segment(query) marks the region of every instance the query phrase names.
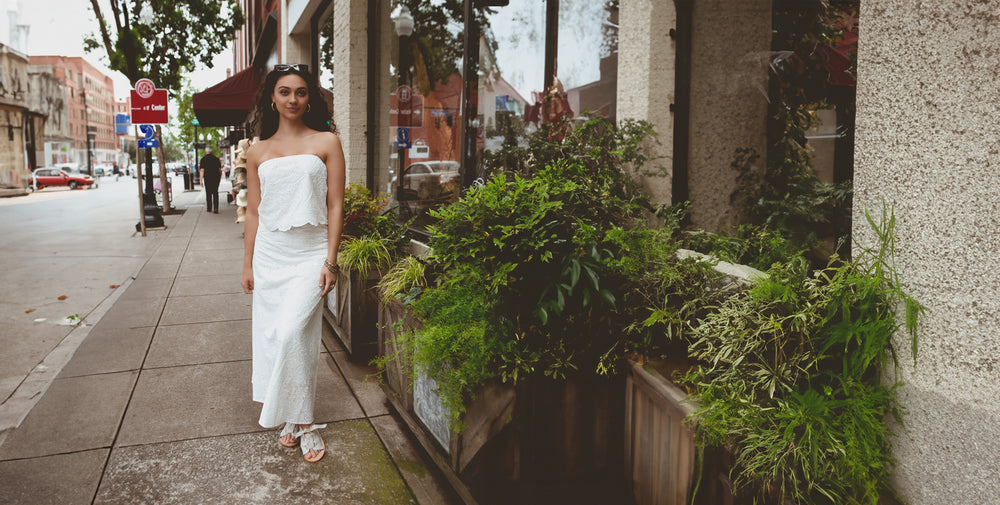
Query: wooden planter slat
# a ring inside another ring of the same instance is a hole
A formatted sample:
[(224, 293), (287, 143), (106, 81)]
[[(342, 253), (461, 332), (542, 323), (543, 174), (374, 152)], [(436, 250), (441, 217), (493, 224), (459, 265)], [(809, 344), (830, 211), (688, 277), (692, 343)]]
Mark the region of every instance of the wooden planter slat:
[(334, 293), (336, 312), (330, 311), (328, 306), (324, 306), (324, 317), (347, 352), (350, 361), (363, 362), (370, 361), (378, 352), (378, 337), (376, 329), (378, 322), (378, 301), (375, 287), (380, 278), (380, 272), (369, 272), (367, 278), (361, 279), (357, 273), (345, 268), (338, 275), (337, 287)]
[(685, 505), (690, 502), (688, 494), (693, 476), (695, 449), (692, 430), (683, 422), (686, 416), (695, 410), (695, 406), (684, 401), (687, 397), (685, 393), (658, 374), (649, 372), (641, 365), (631, 362), (626, 384), (626, 410), (625, 469), (632, 486), (633, 495), (639, 505)]

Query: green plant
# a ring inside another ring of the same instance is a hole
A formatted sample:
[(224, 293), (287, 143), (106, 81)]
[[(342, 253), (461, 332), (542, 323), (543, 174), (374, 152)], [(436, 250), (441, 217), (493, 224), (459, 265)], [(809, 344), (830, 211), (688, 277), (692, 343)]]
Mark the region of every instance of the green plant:
[(387, 194), (372, 195), (365, 186), (352, 184), (345, 189), (343, 238), (338, 256), (338, 262), (345, 267), (358, 271), (365, 278), (370, 270), (385, 270), (400, 256), (408, 239), (406, 235), (406, 224), (399, 224), (395, 211), (383, 211), (389, 199)]
[[(534, 374), (560, 379), (578, 370), (601, 371), (601, 357), (611, 355), (622, 335), (614, 327), (617, 302), (624, 288), (622, 246), (613, 236), (635, 228), (650, 215), (652, 207), (630, 179), (625, 169), (638, 169), (646, 160), (640, 145), (653, 133), (648, 123), (624, 122), (621, 129), (604, 120), (592, 120), (558, 141), (543, 131), (532, 136), (528, 150), (508, 142), (503, 153), (486, 162), (494, 176), (483, 185), (470, 189), (459, 201), (430, 213), (438, 222), (428, 227), (432, 254), (424, 271), (431, 282), (422, 293), (414, 284), (416, 264), (401, 265), (386, 284), (386, 292), (412, 300), (419, 293), (411, 305), (424, 327), (412, 336), (413, 364), (435, 378), (456, 420), (463, 402), (485, 381), (515, 382)], [(514, 160), (516, 166), (497, 165), (498, 160)]]
[(390, 242), (383, 238), (371, 235), (363, 235), (346, 241), (341, 245), (338, 257), (338, 263), (344, 267), (358, 273), (361, 278), (367, 278), (369, 271), (374, 270), (378, 271), (387, 268), (392, 264), (393, 254), (390, 248)]
[(747, 265), (766, 272), (773, 264), (788, 262), (797, 257), (803, 256), (805, 251), (799, 245), (788, 239), (782, 231), (762, 226), (747, 224), (738, 227), (736, 233), (730, 234), (723, 232), (713, 233), (698, 231), (684, 233), (679, 239), (683, 247), (715, 256), (721, 261)]
[[(876, 249), (862, 249), (853, 262), (841, 262), (835, 257), (827, 267), (812, 274), (805, 259), (777, 265), (753, 289), (729, 298), (694, 329), (691, 352), (702, 364), (684, 378), (700, 408), (692, 416), (699, 447), (725, 446), (736, 456), (731, 474), (737, 494), (752, 496), (755, 503), (848, 504), (875, 505), (883, 494), (893, 494), (889, 479), (892, 464), (886, 415), (902, 418), (895, 396), (896, 384), (881, 383), (888, 356), (896, 362), (892, 339), (902, 318), (911, 339), (912, 351), (916, 357), (916, 322), (923, 308), (902, 290), (892, 262), (894, 215), (885, 208), (879, 224), (866, 212), (866, 217), (880, 239)], [(903, 318), (896, 312), (902, 306)]]
[(387, 304), (398, 297), (408, 294), (415, 288), (427, 286), (427, 280), (425, 276), (426, 264), (416, 256), (406, 256), (391, 267), (382, 277), (377, 285), (382, 295), (383, 304)]
[(502, 327), (490, 313), (492, 307), (483, 281), (473, 271), (461, 276), (462, 282), (452, 282), (429, 288), (409, 306), (423, 322), (422, 330), (405, 334), (401, 341), (403, 352), (410, 354), (417, 374), (426, 373), (436, 381), (440, 398), (451, 414), (453, 426), (460, 430), (460, 418), (465, 409), (465, 401), (471, 397), (479, 385), (498, 377), (497, 362), (507, 346), (510, 329)]
[(343, 233), (344, 237), (355, 237), (373, 233), (376, 227), (376, 221), (389, 200), (387, 194), (372, 195), (364, 185), (356, 184), (349, 184), (345, 190), (343, 209), (344, 218)]

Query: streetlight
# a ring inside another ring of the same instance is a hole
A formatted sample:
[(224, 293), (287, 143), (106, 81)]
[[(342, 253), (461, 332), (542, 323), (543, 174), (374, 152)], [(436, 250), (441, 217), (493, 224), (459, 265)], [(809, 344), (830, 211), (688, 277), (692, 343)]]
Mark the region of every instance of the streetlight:
[(191, 189), (193, 190), (195, 185), (200, 183), (199, 165), (198, 150), (199, 146), (198, 133), (198, 128), (200, 124), (199, 120), (196, 118), (191, 121), (194, 128), (194, 162), (195, 166), (192, 175), (192, 185)]
[[(406, 56), (408, 55), (409, 39), (413, 32), (414, 24), (414, 19), (408, 8), (404, 4), (401, 8), (400, 12), (395, 21), (395, 28), (399, 38), (399, 87), (408, 83), (408, 73), (409, 65)], [(398, 184), (402, 185), (403, 175), (403, 171), (405, 167), (405, 149), (400, 146), (397, 151), (398, 164), (397, 175)], [(397, 92), (397, 107), (400, 113), (397, 116), (398, 128), (402, 128), (409, 127), (409, 124), (403, 125), (403, 116), (399, 101), (401, 98)]]

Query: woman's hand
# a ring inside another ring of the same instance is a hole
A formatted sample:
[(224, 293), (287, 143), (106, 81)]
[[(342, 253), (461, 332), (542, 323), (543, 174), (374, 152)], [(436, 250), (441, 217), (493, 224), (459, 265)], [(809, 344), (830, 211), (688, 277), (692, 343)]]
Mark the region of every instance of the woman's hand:
[(325, 266), (321, 268), (319, 286), (321, 289), (320, 297), (323, 297), (331, 291), (337, 282), (338, 274), (331, 271)]
[(241, 278), (241, 284), (246, 294), (252, 294), (254, 289), (254, 280), (252, 268), (248, 268), (244, 267)]

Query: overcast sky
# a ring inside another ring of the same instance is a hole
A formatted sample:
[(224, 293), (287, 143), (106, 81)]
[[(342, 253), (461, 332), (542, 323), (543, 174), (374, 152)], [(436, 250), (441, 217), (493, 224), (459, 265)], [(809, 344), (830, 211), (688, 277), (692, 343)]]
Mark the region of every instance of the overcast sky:
[[(130, 84), (122, 74), (110, 70), (105, 66), (107, 59), (103, 52), (87, 54), (83, 49), (83, 39), (87, 34), (98, 32), (98, 26), (88, 0), (0, 0), (0, 7), (5, 15), (0, 16), (0, 42), (10, 46), (19, 46), (10, 38), (11, 12), (19, 12), (17, 24), (29, 26), (26, 47), (21, 46), (21, 51), (31, 55), (55, 55), (83, 57), (113, 79), (115, 83), (115, 97), (126, 97), (130, 90)], [(226, 68), (232, 66), (232, 52), (227, 50), (216, 57), (214, 69), (199, 68), (189, 76), (195, 89), (200, 90), (222, 81), (226, 76)], [(112, 23), (110, 5), (106, 0), (101, 0), (102, 10), (106, 10), (105, 14), (106, 20)]]

